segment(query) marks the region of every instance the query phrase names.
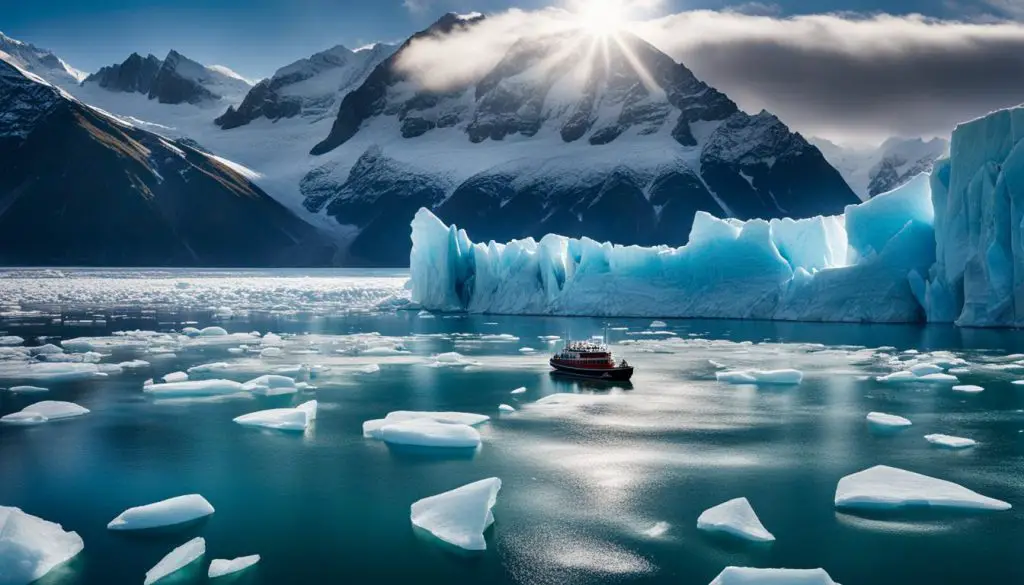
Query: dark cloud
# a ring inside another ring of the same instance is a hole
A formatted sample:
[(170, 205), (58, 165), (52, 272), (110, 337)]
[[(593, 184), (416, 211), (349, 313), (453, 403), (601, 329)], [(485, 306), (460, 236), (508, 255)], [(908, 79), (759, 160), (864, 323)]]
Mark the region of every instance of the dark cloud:
[(961, 23), (914, 17), (877, 16), (865, 19), (852, 16), (820, 15), (784, 19), (727, 12), (689, 12), (638, 25), (637, 32), (694, 70), (697, 75), (722, 90), (748, 110), (769, 109), (798, 130), (831, 138), (866, 141), (893, 135), (947, 135), (958, 122), (980, 116), (992, 110), (1024, 102), (1024, 25), (1013, 23)]

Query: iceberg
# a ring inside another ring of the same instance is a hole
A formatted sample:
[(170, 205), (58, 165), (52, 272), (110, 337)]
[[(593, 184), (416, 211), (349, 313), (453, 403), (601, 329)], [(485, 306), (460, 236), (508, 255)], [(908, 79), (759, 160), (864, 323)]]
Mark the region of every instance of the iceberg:
[(232, 574), (248, 568), (259, 562), (261, 557), (257, 554), (231, 559), (214, 559), (211, 563), (208, 572), (208, 578), (212, 579)]
[(258, 427), (286, 431), (306, 431), (310, 421), (316, 419), (317, 402), (313, 400), (302, 404), (294, 408), (278, 408), (259, 411), (240, 416), (233, 419), (236, 423), (246, 426)]
[(450, 491), (420, 500), (411, 505), (411, 520), (414, 525), (427, 531), (442, 541), (465, 550), (480, 551), (487, 549), (483, 533), (494, 521), (492, 510), (501, 486), (501, 480), (497, 478), (489, 478), (465, 485)]
[(442, 423), (429, 420), (411, 420), (400, 422), (389, 423), (380, 427), (376, 433), (380, 439), (389, 444), (425, 447), (466, 448), (474, 448), (480, 446), (481, 440), (479, 432), (471, 426), (463, 424)]
[(201, 537), (196, 537), (173, 550), (164, 557), (152, 568), (146, 572), (144, 585), (150, 585), (178, 571), (194, 562), (204, 555), (206, 550), (205, 540)]
[(697, 523), (698, 529), (729, 534), (737, 537), (760, 542), (767, 542), (774, 541), (775, 537), (763, 526), (746, 497), (740, 497), (728, 501), (706, 510), (699, 517)]
[(971, 447), (977, 445), (977, 441), (967, 438), (959, 437), (942, 434), (931, 434), (923, 436), (931, 445), (952, 449), (962, 449)]
[(107, 528), (113, 530), (139, 530), (179, 525), (199, 519), (214, 513), (214, 509), (210, 503), (199, 494), (190, 494), (171, 498), (150, 504), (129, 508), (108, 523)]
[(195, 380), (147, 385), (143, 387), (143, 392), (161, 397), (189, 397), (214, 396), (232, 394), (245, 391), (243, 384), (230, 380), (213, 379), (209, 380)]
[(75, 557), (85, 547), (82, 538), (75, 532), (66, 531), (60, 525), (26, 513), (19, 508), (0, 506), (0, 583), (7, 585), (26, 585), (43, 577), (53, 569)]
[(1010, 509), (1010, 504), (974, 492), (958, 484), (897, 468), (880, 465), (843, 477), (838, 483), (835, 495), (835, 507), (842, 508), (890, 509), (905, 507), (917, 507), (926, 506), (969, 509), (1000, 510)]
[(775, 221), (719, 219), (701, 211), (696, 214), (687, 245), (679, 248), (623, 246), (550, 234), (538, 241), (531, 238), (505, 243), (473, 243), (465, 231), (445, 224), (424, 208), (412, 220), (411, 299), (429, 310), (481, 313), (661, 317), (700, 317), (863, 322), (915, 322), (924, 320), (924, 311), (912, 286), (911, 274), (925, 275), (935, 260), (935, 242), (930, 213), (921, 212), (931, 206), (927, 176), (864, 203), (847, 207), (844, 216)]
[(881, 427), (894, 428), (911, 427), (912, 423), (909, 419), (895, 415), (878, 412), (871, 412), (867, 414), (866, 418), (869, 423)]
[(270, 374), (261, 376), (244, 383), (242, 389), (259, 395), (270, 396), (296, 393), (299, 390), (294, 379), (282, 375)]
[(41, 401), (28, 406), (18, 412), (0, 417), (0, 423), (20, 425), (29, 425), (45, 423), (50, 421), (79, 416), (88, 414), (90, 410), (74, 403), (62, 401)]
[(765, 568), (751, 568), (730, 566), (723, 570), (709, 585), (838, 585), (824, 569), (787, 569)]
[(804, 374), (798, 370), (792, 369), (781, 369), (768, 371), (756, 370), (736, 370), (721, 372), (716, 372), (716, 380), (732, 384), (775, 384), (784, 385), (801, 383)]

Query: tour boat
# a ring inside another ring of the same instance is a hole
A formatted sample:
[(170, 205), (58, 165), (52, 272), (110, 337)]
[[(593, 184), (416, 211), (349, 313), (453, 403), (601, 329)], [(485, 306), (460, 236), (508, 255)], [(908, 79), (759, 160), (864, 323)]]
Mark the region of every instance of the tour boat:
[(606, 344), (590, 341), (569, 341), (564, 348), (550, 358), (549, 363), (554, 370), (559, 373), (593, 379), (611, 381), (627, 381), (631, 378), (634, 368), (624, 360), (617, 364)]

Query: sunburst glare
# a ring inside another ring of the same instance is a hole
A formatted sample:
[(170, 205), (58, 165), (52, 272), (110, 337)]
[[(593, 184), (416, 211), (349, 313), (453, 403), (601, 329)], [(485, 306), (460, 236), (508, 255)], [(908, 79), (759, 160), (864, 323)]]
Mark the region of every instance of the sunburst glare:
[(627, 3), (623, 0), (585, 0), (574, 2), (572, 7), (581, 27), (587, 30), (596, 36), (605, 36), (613, 34), (622, 26), (627, 17)]

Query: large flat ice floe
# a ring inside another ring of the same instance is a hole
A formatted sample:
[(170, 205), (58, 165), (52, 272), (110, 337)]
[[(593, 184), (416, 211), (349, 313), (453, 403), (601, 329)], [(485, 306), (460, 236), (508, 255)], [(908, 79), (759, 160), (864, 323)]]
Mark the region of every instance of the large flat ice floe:
[(909, 419), (896, 415), (878, 412), (871, 412), (866, 415), (866, 419), (870, 424), (878, 427), (891, 428), (899, 428), (908, 427), (913, 424)]
[(83, 539), (75, 532), (66, 531), (60, 525), (26, 513), (19, 508), (0, 506), (0, 582), (4, 585), (25, 585), (40, 579), (56, 567), (70, 560), (84, 549)]
[(107, 527), (112, 530), (138, 530), (173, 526), (193, 521), (214, 513), (214, 508), (205, 498), (197, 494), (190, 494), (171, 498), (150, 504), (127, 509), (110, 522)]
[(305, 431), (312, 420), (316, 419), (317, 409), (317, 401), (311, 400), (293, 408), (278, 408), (259, 411), (240, 416), (232, 420), (237, 423), (243, 425), (285, 431)]
[(1005, 510), (1011, 508), (1010, 504), (996, 499), (984, 496), (958, 484), (901, 469), (880, 465), (843, 477), (838, 483), (835, 495), (835, 506), (839, 508), (888, 509), (906, 507), (920, 507), (925, 506), (968, 509)]
[(440, 423), (430, 420), (411, 420), (382, 425), (377, 432), (380, 439), (389, 444), (425, 447), (464, 448), (471, 448), (478, 447), (481, 443), (481, 438), (479, 432), (471, 426), (463, 424)]
[(414, 525), (427, 531), (437, 538), (449, 544), (466, 550), (477, 551), (487, 549), (483, 533), (494, 521), (492, 510), (501, 486), (501, 480), (497, 478), (489, 478), (465, 485), (453, 490), (417, 501), (411, 507), (411, 520)]
[(824, 569), (788, 569), (736, 567), (730, 566), (723, 570), (709, 585), (838, 585)]
[(930, 434), (923, 437), (931, 444), (940, 447), (951, 449), (965, 449), (977, 445), (976, 441), (972, 439), (942, 434)]
[(193, 380), (148, 385), (144, 387), (143, 392), (159, 397), (195, 397), (212, 396), (232, 394), (247, 391), (243, 384), (235, 381), (219, 379)]
[(741, 497), (730, 500), (706, 510), (699, 517), (697, 523), (698, 529), (714, 532), (721, 532), (745, 539), (760, 542), (768, 542), (776, 540), (774, 535), (767, 530), (760, 521), (746, 497)]
[(412, 222), (411, 283), (413, 300), (429, 310), (473, 312), (477, 313), (742, 318), (825, 321), (911, 322), (924, 320), (924, 312), (909, 282), (910, 273), (926, 274), (934, 261), (935, 246), (928, 179), (924, 174), (899, 189), (846, 209), (846, 215), (795, 220), (750, 220), (720, 219), (698, 211), (686, 246), (680, 248), (623, 246), (555, 235), (503, 243), (473, 243), (466, 232), (445, 224), (424, 208), (419, 211)]
[(208, 572), (208, 578), (212, 579), (232, 574), (248, 568), (258, 563), (261, 559), (260, 555), (256, 554), (232, 559), (214, 559), (211, 563)]
[(144, 585), (150, 585), (186, 567), (197, 560), (205, 554), (206, 550), (205, 540), (201, 537), (196, 537), (173, 550), (164, 557), (152, 568), (146, 572)]
[(440, 411), (391, 411), (382, 419), (367, 420), (363, 424), (363, 435), (368, 438), (382, 439), (381, 429), (385, 426), (410, 421), (430, 421), (438, 423), (476, 426), (491, 419), (488, 415), (458, 412)]
[(63, 401), (41, 401), (28, 406), (18, 412), (0, 417), (0, 423), (19, 425), (25, 425), (40, 424), (55, 420), (70, 418), (88, 414), (90, 410), (75, 403)]
[(715, 373), (717, 381), (733, 384), (793, 385), (801, 383), (804, 374), (800, 371), (793, 369), (782, 369), (778, 370), (733, 370)]

